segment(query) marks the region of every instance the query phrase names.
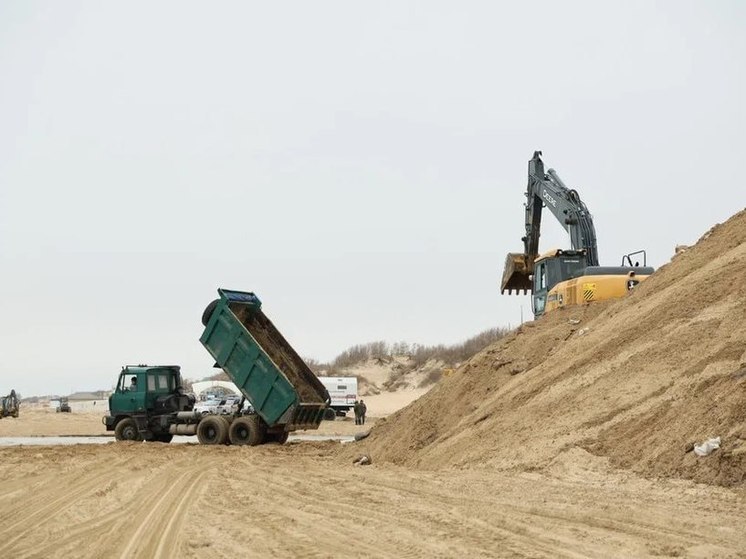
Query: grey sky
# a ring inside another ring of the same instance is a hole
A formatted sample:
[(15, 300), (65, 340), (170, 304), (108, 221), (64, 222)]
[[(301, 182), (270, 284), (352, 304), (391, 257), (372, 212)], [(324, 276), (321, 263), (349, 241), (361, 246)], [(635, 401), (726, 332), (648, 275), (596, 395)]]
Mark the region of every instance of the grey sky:
[[(201, 312), (220, 287), (256, 291), (266, 312), (301, 355), (327, 360), (354, 344), (381, 339), (429, 344), (458, 342), (492, 326), (516, 325), (531, 309), (527, 298), (498, 294), (505, 253), (521, 249), (527, 162), (535, 149), (584, 200), (595, 217), (601, 263), (616, 264), (624, 252), (645, 248), (654, 267), (669, 261), (676, 244), (689, 243), (745, 206), (742, 166), (745, 144), (746, 3), (738, 2), (215, 2), (18, 2), (0, 3), (0, 394), (14, 388), (26, 395), (107, 388), (125, 363), (178, 363), (190, 379), (211, 373), (211, 359), (199, 343)], [(541, 249), (568, 246), (567, 236), (547, 212)]]

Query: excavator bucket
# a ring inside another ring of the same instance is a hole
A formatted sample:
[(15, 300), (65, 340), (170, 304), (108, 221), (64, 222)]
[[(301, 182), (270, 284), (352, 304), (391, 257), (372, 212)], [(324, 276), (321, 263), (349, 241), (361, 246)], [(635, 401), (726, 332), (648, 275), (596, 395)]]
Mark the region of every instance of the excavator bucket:
[(511, 295), (514, 289), (517, 295), (522, 290), (524, 294), (532, 292), (532, 284), (530, 276), (532, 272), (529, 268), (525, 255), (522, 253), (509, 253), (506, 258), (501, 287), (501, 292), (503, 295), (506, 291)]

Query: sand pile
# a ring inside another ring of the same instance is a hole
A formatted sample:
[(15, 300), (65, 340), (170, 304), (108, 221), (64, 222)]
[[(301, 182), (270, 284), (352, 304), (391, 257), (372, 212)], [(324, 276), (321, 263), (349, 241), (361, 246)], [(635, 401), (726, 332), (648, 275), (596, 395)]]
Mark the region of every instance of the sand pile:
[[(713, 228), (694, 246), (681, 253), (624, 299), (557, 311), (519, 329), (482, 352), (410, 406), (381, 421), (356, 451), (368, 451), (375, 459), (426, 468), (457, 467), (528, 470), (543, 468), (579, 449), (607, 458), (613, 466), (629, 468), (645, 476), (673, 476), (729, 486), (746, 481), (746, 226), (746, 210), (724, 223)], [(704, 458), (687, 451), (696, 442), (719, 435), (723, 448)]]

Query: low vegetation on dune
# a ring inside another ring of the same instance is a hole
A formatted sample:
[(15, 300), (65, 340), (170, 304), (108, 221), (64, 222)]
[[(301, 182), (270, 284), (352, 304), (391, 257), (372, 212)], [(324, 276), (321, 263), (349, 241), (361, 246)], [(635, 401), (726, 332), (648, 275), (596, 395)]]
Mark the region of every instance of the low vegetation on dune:
[(390, 344), (384, 341), (379, 341), (355, 345), (345, 350), (329, 363), (322, 363), (312, 358), (304, 359), (318, 376), (358, 376), (362, 394), (373, 394), (410, 388), (424, 389), (433, 385), (442, 377), (510, 332), (509, 328), (493, 328), (482, 332), (460, 343), (453, 344), (423, 345), (415, 343), (401, 342)]

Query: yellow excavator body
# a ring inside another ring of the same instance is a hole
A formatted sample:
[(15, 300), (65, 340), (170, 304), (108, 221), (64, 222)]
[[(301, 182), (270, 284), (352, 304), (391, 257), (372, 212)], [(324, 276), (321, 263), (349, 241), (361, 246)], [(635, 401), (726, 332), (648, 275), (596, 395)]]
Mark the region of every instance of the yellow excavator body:
[(646, 279), (649, 275), (639, 275), (633, 272), (623, 275), (616, 275), (608, 274), (583, 276), (558, 283), (547, 294), (545, 313), (561, 307), (569, 306), (623, 297), (637, 285)]

